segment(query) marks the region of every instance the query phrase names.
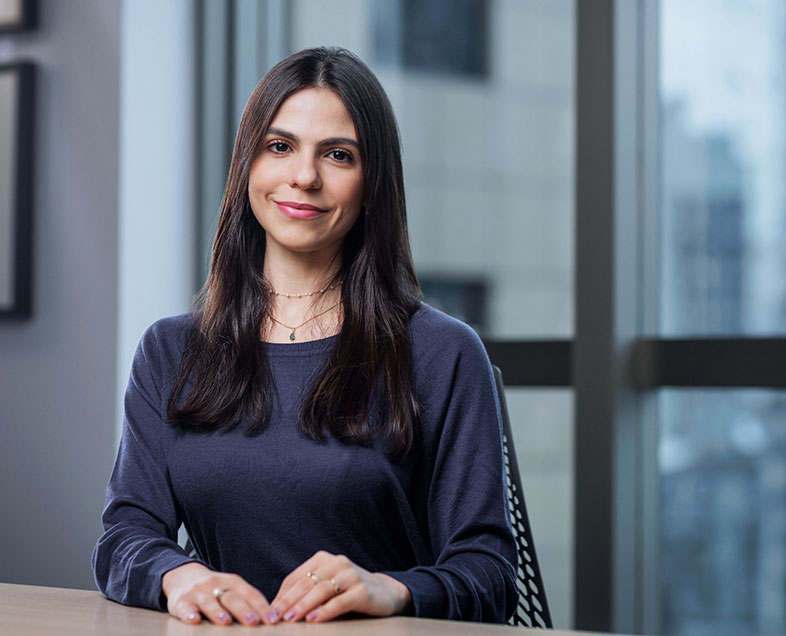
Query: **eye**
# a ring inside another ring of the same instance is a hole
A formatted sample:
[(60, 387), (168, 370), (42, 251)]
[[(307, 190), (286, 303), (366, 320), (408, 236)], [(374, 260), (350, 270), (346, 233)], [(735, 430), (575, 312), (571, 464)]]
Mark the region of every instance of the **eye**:
[(287, 142), (280, 140), (276, 140), (268, 144), (267, 148), (273, 152), (277, 154), (282, 154), (287, 152), (291, 149)]
[(330, 158), (338, 162), (343, 163), (351, 163), (353, 160), (353, 156), (348, 152), (342, 149), (332, 149), (328, 154)]

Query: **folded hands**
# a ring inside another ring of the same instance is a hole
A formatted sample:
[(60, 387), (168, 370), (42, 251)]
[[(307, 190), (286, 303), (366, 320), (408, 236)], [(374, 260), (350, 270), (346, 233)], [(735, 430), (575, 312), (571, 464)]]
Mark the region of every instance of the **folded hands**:
[(187, 623), (199, 623), (203, 617), (218, 625), (230, 625), (234, 620), (244, 625), (271, 624), (304, 620), (311, 622), (323, 622), (349, 612), (355, 612), (372, 616), (389, 616), (403, 613), (411, 603), (410, 592), (404, 584), (386, 574), (370, 572), (358, 566), (346, 557), (320, 551), (292, 571), (284, 580), (274, 599), (269, 602), (262, 593), (238, 575), (213, 571), (199, 563), (191, 562), (168, 571), (162, 578), (162, 588), (167, 600), (169, 613)]

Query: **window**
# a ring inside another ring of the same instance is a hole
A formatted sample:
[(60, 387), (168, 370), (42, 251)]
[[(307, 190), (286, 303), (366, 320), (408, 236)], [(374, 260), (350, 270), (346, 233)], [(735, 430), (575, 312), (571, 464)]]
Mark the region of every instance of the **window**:
[(390, 64), (412, 71), (461, 76), (468, 78), (482, 78), (487, 75), (489, 67), (488, 36), (489, 0), (375, 0), (372, 5), (374, 58), (381, 64)]
[[(786, 333), (786, 191), (782, 174), (786, 173), (786, 45), (786, 6), (778, 0), (707, 2), (660, 1), (660, 42), (661, 238), (660, 333), (665, 336), (720, 337), (706, 345), (721, 346), (732, 336), (769, 336)], [(786, 477), (786, 394), (775, 390), (703, 389), (664, 389), (659, 395), (660, 579), (661, 632), (668, 634), (748, 634), (781, 633), (786, 629), (783, 600), (786, 595), (786, 524), (783, 506)], [(749, 356), (735, 373), (742, 386), (751, 374), (745, 369), (767, 356), (767, 352)]]
[(786, 7), (780, 0), (708, 2), (662, 0), (660, 25), (663, 252), (662, 301), (662, 334), (669, 335), (746, 334), (763, 335), (786, 332), (786, 188), (783, 176), (786, 172)]
[(786, 411), (786, 392), (759, 390), (665, 390), (660, 396), (661, 428), (658, 452), (661, 484), (661, 574), (662, 632), (666, 634), (782, 634), (786, 629), (783, 601), (786, 596), (786, 479), (786, 429), (783, 424)]

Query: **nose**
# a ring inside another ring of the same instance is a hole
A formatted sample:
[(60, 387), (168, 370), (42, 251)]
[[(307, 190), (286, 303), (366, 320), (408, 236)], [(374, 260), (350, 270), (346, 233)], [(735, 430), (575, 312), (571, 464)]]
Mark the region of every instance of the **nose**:
[(300, 152), (293, 160), (292, 169), (289, 180), (289, 186), (302, 189), (317, 189), (321, 187), (321, 182), (316, 158)]

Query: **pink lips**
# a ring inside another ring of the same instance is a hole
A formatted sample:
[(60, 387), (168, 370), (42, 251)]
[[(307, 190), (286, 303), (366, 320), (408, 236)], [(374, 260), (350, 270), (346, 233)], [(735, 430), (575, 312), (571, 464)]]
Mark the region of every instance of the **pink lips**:
[(286, 201), (276, 201), (275, 203), (282, 212), (287, 216), (298, 219), (308, 219), (315, 218), (328, 211), (309, 204)]

